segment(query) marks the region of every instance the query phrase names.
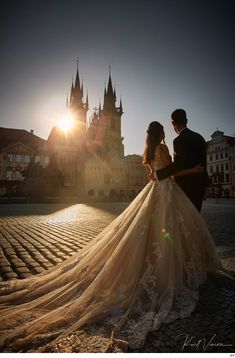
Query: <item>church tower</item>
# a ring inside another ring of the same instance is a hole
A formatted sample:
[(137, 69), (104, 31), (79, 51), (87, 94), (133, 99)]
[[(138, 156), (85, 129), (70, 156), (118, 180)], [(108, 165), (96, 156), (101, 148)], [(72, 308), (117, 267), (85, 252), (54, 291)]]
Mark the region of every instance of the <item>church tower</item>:
[(99, 116), (100, 124), (104, 129), (105, 133), (104, 138), (104, 146), (107, 154), (113, 155), (115, 152), (120, 158), (124, 158), (124, 146), (122, 142), (124, 137), (121, 137), (121, 117), (123, 113), (122, 103), (121, 99), (119, 107), (116, 106), (116, 92), (113, 87), (111, 75), (111, 69), (109, 69), (109, 76), (107, 89), (105, 85), (104, 96), (103, 109), (99, 108)]
[(78, 66), (78, 60), (77, 62), (77, 70), (76, 74), (75, 83), (72, 82), (70, 97), (68, 105), (68, 107), (76, 121), (78, 135), (81, 136), (85, 137), (87, 120), (87, 112), (89, 108), (88, 99), (88, 95), (87, 93), (86, 100), (87, 101), (83, 101), (84, 94), (83, 93), (83, 84), (80, 84), (80, 80)]

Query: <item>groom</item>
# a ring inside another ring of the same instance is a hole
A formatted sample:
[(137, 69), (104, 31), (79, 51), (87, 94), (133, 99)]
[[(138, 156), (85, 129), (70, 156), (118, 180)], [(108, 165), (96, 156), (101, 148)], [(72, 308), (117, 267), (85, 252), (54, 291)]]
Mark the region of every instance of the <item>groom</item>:
[(185, 110), (181, 109), (176, 109), (171, 115), (173, 127), (178, 135), (174, 140), (173, 144), (174, 148), (174, 162), (165, 168), (156, 171), (158, 179), (161, 180), (173, 175), (178, 171), (182, 169), (188, 169), (200, 164), (204, 167), (204, 171), (201, 174), (197, 173), (184, 176), (175, 176), (175, 180), (198, 210), (200, 212), (203, 199), (206, 187), (210, 184), (210, 180), (206, 170), (206, 143), (203, 137), (199, 134), (187, 128), (187, 119)]

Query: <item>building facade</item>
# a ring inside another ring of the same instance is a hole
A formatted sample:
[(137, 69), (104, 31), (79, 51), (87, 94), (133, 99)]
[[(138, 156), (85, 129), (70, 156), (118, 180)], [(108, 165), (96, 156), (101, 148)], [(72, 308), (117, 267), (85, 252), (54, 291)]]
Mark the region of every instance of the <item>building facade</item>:
[(45, 167), (49, 164), (49, 153), (47, 145), (47, 141), (33, 134), (33, 130), (29, 132), (21, 129), (0, 128), (0, 195), (4, 195), (10, 193), (13, 195), (21, 192), (23, 179), (22, 173), (28, 166), (31, 161), (33, 161)]
[(211, 135), (211, 140), (207, 142), (207, 169), (212, 183), (209, 189), (209, 194), (212, 196), (230, 196), (235, 197), (235, 137), (224, 135), (224, 132), (217, 130)]

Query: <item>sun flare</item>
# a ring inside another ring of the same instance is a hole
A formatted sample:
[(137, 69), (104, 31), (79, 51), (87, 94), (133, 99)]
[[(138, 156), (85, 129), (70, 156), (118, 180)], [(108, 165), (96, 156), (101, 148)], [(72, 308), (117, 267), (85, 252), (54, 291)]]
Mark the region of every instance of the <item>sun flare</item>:
[(72, 115), (71, 114), (67, 114), (67, 115), (59, 119), (57, 123), (57, 126), (66, 134), (70, 131), (71, 131), (74, 126), (74, 120)]

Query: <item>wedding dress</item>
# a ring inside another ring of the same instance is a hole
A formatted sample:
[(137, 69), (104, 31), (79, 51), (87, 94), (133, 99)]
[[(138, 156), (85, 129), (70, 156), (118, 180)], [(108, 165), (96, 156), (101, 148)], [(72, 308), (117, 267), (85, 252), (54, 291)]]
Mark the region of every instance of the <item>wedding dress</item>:
[[(219, 262), (213, 241), (202, 218), (196, 209), (171, 177), (162, 181), (150, 181), (124, 212), (84, 248), (72, 257), (53, 268), (31, 278), (15, 280), (0, 283), (0, 306), (1, 334), (0, 345), (2, 352), (12, 346), (12, 351), (28, 351), (32, 349), (42, 351), (46, 345), (52, 346), (60, 339), (75, 331), (90, 325), (104, 325), (108, 328), (113, 341), (120, 339), (127, 341), (131, 349), (139, 348), (144, 344), (148, 332), (157, 330), (162, 323), (168, 323), (177, 319), (190, 316), (197, 303), (200, 284), (204, 283), (207, 277), (207, 271), (215, 271)], [(164, 167), (164, 161), (158, 146), (152, 166), (154, 170)]]

